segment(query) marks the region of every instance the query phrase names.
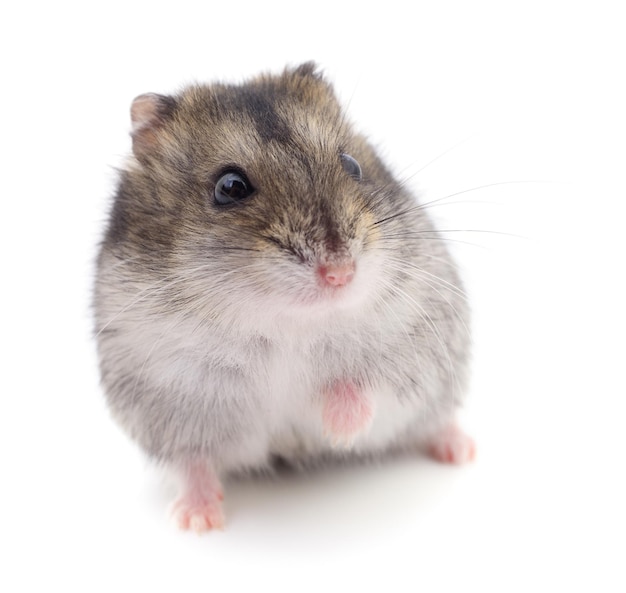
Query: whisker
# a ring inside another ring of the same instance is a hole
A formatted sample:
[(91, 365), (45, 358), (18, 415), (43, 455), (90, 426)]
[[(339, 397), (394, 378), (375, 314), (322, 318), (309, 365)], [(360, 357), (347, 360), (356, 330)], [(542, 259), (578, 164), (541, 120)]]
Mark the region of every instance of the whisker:
[(457, 148), (475, 137), (475, 134), (472, 134), (453, 145), (444, 151), (434, 158), (429, 161), (419, 169), (411, 174), (412, 175), (406, 179), (409, 180), (416, 176), (437, 161), (447, 155), (451, 152), (457, 149)]
[(497, 186), (508, 185), (534, 183), (554, 183), (548, 180), (514, 180), (508, 181), (496, 182), (473, 187), (439, 197), (424, 203), (417, 203), (411, 207), (394, 214), (378, 220), (371, 224), (377, 226), (398, 218), (431, 206), (453, 197)]
[(425, 309), (421, 306), (417, 300), (409, 295), (395, 284), (388, 282), (386, 284), (391, 292), (404, 300), (424, 322), (429, 328), (436, 339), (447, 362), (448, 370), (451, 379), (455, 384), (459, 384), (450, 355), (448, 348), (437, 326), (434, 322), (432, 318)]
[(434, 234), (435, 235), (442, 233), (481, 233), (499, 235), (523, 239), (528, 239), (528, 237), (514, 233), (483, 229), (428, 229), (411, 231), (410, 229), (404, 229), (404, 236), (408, 237), (427, 234), (430, 235)]
[[(198, 279), (194, 276), (206, 272), (211, 272), (214, 282), (223, 280), (247, 267), (253, 268), (254, 264), (248, 264), (232, 270), (223, 270), (216, 273), (213, 263), (207, 263), (184, 271), (184, 273), (178, 272), (167, 275), (140, 290), (132, 296), (128, 303), (124, 306), (104, 324), (96, 334), (96, 337), (106, 330), (115, 320), (141, 302), (160, 293), (165, 294), (178, 286), (182, 286), (185, 290), (160, 303), (167, 305), (175, 304), (177, 300), (183, 297), (185, 292), (189, 293)], [(213, 296), (213, 293), (206, 293), (207, 285), (202, 284), (199, 292)], [(222, 282), (218, 293), (222, 295), (227, 288)], [(214, 287), (213, 291), (218, 292)]]
[(545, 183), (554, 183), (549, 180), (510, 180), (508, 181), (495, 182), (474, 187), (452, 193), (418, 205), (418, 209), (422, 209), (444, 200), (461, 195), (497, 186), (522, 184)]
[[(467, 301), (468, 296), (464, 291), (454, 284), (437, 275), (430, 272), (414, 264), (397, 259), (391, 258), (386, 261), (393, 266), (392, 268), (405, 273), (413, 272), (417, 272), (426, 276), (436, 282), (441, 286), (448, 289), (453, 293)], [(420, 276), (414, 276), (420, 278)]]
[[(466, 245), (482, 249), (489, 250), (492, 248), (474, 242), (457, 239), (452, 239), (447, 237), (435, 236), (422, 237), (423, 240), (430, 241), (436, 241), (446, 243), (450, 243)], [(398, 241), (405, 242), (408, 237), (401, 235), (385, 237), (385, 241), (389, 238), (389, 242)], [(375, 248), (382, 250), (387, 250), (395, 254), (395, 249), (390, 246), (388, 247), (378, 246)]]
[[(429, 273), (415, 266), (409, 275), (423, 283), (437, 293), (443, 299), (453, 312), (463, 327), (468, 336), (471, 337), (471, 333), (465, 322), (464, 317), (460, 314), (458, 310), (448, 298), (438, 287), (445, 289), (461, 299), (467, 302), (469, 297), (458, 287), (435, 275)], [(403, 265), (395, 265), (391, 264), (391, 269), (402, 272), (407, 273)], [(421, 272), (430, 277), (428, 279), (414, 272)]]

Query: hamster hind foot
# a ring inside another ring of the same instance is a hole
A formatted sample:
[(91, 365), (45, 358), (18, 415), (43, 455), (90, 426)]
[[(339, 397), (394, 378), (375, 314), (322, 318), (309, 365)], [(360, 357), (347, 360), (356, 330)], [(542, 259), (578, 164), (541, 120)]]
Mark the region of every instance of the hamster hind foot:
[(358, 434), (367, 431), (372, 422), (374, 414), (374, 407), (370, 399), (351, 382), (337, 382), (323, 394), (323, 422), (325, 435), (335, 447), (343, 446), (349, 448)]
[(443, 428), (440, 432), (430, 439), (428, 447), (428, 451), (432, 457), (441, 462), (457, 464), (461, 464), (473, 461), (476, 454), (476, 446), (474, 440), (468, 435), (455, 423), (451, 423)]
[(185, 530), (189, 529), (199, 533), (213, 529), (222, 529), (224, 525), (224, 517), (222, 508), (223, 492), (219, 479), (214, 471), (208, 465), (197, 462), (187, 466), (183, 473), (183, 484), (182, 493), (173, 505), (171, 511), (179, 527)]

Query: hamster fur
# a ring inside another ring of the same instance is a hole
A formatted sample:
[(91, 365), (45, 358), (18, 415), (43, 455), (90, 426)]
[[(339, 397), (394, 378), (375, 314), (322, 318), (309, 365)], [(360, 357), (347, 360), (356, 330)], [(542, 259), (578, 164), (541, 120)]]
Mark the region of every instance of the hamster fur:
[(182, 479), (182, 491), (173, 509), (180, 526), (200, 531), (223, 526), (221, 477), (233, 472), (264, 468), (277, 456), (299, 465), (331, 458), (374, 456), (392, 449), (424, 446), (439, 460), (460, 463), (474, 458), (474, 442), (456, 425), (455, 416), (466, 386), (469, 340), (467, 303), (451, 257), (423, 207), (390, 173), (367, 141), (349, 124), (331, 88), (313, 64), (308, 63), (276, 75), (262, 75), (240, 85), (219, 84), (190, 86), (175, 96), (148, 94), (136, 98), (131, 107), (133, 153), (122, 174), (97, 262), (94, 302), (101, 379), (113, 416), (150, 457), (174, 470)]

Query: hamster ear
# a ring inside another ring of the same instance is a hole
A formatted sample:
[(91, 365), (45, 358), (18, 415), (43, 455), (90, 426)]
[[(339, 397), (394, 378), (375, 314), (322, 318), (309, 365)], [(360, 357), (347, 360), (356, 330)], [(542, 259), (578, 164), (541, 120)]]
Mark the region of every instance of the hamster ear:
[(176, 105), (175, 101), (172, 97), (151, 93), (140, 95), (133, 100), (130, 111), (132, 127), (131, 132), (133, 143), (133, 153), (138, 157), (152, 150), (156, 146), (158, 130), (170, 116)]

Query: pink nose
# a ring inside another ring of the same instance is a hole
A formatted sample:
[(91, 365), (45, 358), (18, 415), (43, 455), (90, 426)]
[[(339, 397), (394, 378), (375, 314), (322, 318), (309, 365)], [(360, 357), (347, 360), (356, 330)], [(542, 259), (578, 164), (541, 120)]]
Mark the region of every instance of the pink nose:
[(330, 286), (339, 287), (349, 284), (353, 278), (355, 273), (355, 266), (353, 261), (346, 264), (336, 265), (331, 264), (319, 266), (318, 271), (320, 277), (323, 283)]

